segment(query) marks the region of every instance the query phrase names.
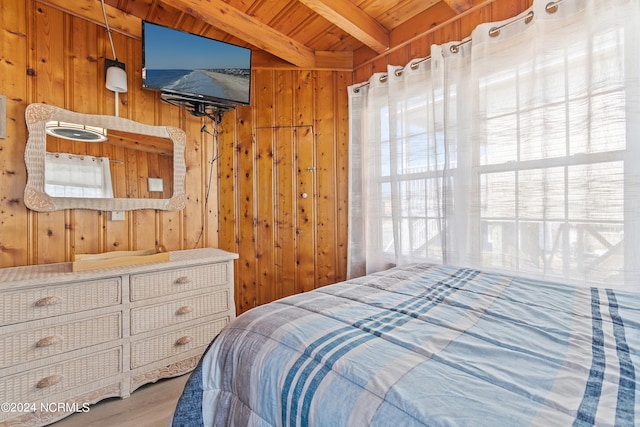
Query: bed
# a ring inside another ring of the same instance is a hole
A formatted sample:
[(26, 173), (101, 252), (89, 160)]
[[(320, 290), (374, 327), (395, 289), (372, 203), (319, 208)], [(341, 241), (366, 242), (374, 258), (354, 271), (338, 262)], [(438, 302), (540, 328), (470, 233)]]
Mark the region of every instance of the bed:
[(601, 288), (583, 288), (463, 268), (414, 263), (285, 298), (247, 311), (224, 329), (213, 341), (186, 384), (173, 415), (172, 426), (521, 426), (528, 425), (551, 426), (633, 426), (636, 422), (635, 412), (640, 409), (640, 398), (636, 390), (636, 367), (640, 367), (640, 294)]

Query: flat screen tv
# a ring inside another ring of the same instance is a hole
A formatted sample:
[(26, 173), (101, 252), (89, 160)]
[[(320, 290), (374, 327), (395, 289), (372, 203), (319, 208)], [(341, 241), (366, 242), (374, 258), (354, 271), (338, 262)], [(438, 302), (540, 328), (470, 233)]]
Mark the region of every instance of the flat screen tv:
[(142, 84), (144, 88), (163, 92), (163, 94), (200, 103), (216, 105), (250, 105), (251, 49), (148, 22), (142, 20)]

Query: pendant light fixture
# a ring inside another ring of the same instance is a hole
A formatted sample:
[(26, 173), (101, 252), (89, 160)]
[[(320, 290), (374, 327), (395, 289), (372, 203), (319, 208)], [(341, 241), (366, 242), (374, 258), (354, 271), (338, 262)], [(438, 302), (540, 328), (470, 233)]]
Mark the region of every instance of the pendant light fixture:
[(101, 0), (102, 9), (106, 28), (108, 35), (114, 59), (113, 60), (105, 59), (105, 84), (106, 88), (114, 92), (116, 96), (116, 101), (115, 105), (116, 111), (116, 117), (118, 114), (118, 94), (121, 93), (127, 92), (128, 89), (127, 82), (126, 68), (124, 63), (118, 61), (115, 50), (105, 8), (104, 0)]

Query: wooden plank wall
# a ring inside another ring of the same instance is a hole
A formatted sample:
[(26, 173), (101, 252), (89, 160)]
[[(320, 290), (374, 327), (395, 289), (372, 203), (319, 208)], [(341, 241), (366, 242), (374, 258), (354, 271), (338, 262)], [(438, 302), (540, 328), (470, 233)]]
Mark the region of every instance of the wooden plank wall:
[(222, 154), (220, 162), (220, 247), (241, 254), (236, 266), (236, 305), (239, 312), (284, 296), (306, 291), (344, 279), (346, 271), (348, 132), (348, 103), (346, 87), (352, 83), (351, 71), (293, 70), (254, 69), (252, 83), (253, 105), (227, 114), (222, 121)]
[(351, 70), (307, 70), (272, 67), (255, 68), (252, 74), (252, 105), (226, 113), (218, 129), (221, 135), (219, 148), (209, 134), (200, 132), (203, 124), (209, 124), (159, 100), (157, 94), (141, 89), (141, 41), (113, 33), (119, 59), (127, 64), (130, 91), (120, 96), (120, 116), (146, 123), (182, 127), (187, 133), (186, 164), (187, 207), (181, 212), (138, 211), (127, 213), (124, 222), (112, 222), (104, 212), (73, 210), (41, 214), (26, 210), (22, 201), (26, 175), (23, 156), (27, 137), (23, 109), (31, 102), (44, 102), (85, 113), (114, 114), (115, 96), (104, 88), (103, 59), (112, 57), (104, 28), (31, 0), (1, 0), (0, 29), (0, 93), (7, 96), (7, 138), (0, 141), (0, 267), (71, 260), (72, 254), (146, 248), (161, 243), (171, 250), (205, 246), (220, 247), (240, 254), (236, 264), (235, 296), (237, 313), (278, 298), (329, 284), (345, 279), (347, 250), (348, 116), (347, 87), (355, 82), (365, 81), (375, 72), (386, 70), (386, 64), (403, 65), (412, 59), (429, 55), (431, 44), (463, 39), (481, 22), (509, 19), (530, 6), (530, 0), (496, 0), (483, 8), (475, 8), (397, 46), (385, 54), (373, 57), (367, 51), (354, 53), (355, 69)]
[[(113, 58), (105, 28), (32, 0), (2, 0), (0, 14), (0, 93), (7, 96), (7, 139), (0, 139), (0, 267), (39, 264), (72, 260), (73, 253), (95, 253), (116, 250), (133, 250), (149, 248), (161, 243), (169, 250), (218, 245), (217, 184), (215, 180), (209, 190), (210, 160), (214, 154), (210, 136), (200, 132), (203, 122), (183, 110), (160, 101), (157, 93), (141, 89), (141, 41), (113, 32), (113, 38), (118, 59), (127, 65), (129, 91), (119, 96), (119, 115), (142, 123), (175, 126), (184, 129), (187, 135), (185, 158), (188, 171), (186, 175), (187, 207), (179, 212), (144, 210), (126, 212), (124, 221), (111, 221), (106, 212), (83, 210), (69, 210), (47, 213), (30, 212), (22, 202), (26, 178), (24, 147), (28, 137), (24, 117), (24, 109), (29, 103), (42, 102), (84, 113), (113, 115), (115, 111), (115, 94), (104, 87), (104, 58)], [(123, 174), (115, 174), (115, 188), (128, 188)], [(208, 193), (208, 207), (204, 202)], [(214, 165), (214, 177), (218, 168)]]

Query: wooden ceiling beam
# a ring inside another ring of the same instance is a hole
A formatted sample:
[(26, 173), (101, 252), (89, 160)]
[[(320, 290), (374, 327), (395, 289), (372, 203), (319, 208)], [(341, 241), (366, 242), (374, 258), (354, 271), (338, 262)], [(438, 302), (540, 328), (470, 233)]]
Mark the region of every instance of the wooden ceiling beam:
[(164, 3), (181, 10), (215, 27), (266, 51), (299, 67), (315, 67), (315, 55), (313, 51), (300, 43), (275, 30), (269, 26), (220, 0), (163, 0)]
[[(165, 2), (219, 29), (229, 33), (294, 65), (305, 68), (315, 68), (316, 55), (312, 50), (276, 31), (267, 25), (262, 23), (219, 0), (202, 1), (198, 0), (165, 0)], [(94, 0), (37, 0), (42, 4), (47, 5), (102, 26), (105, 26), (104, 18), (100, 1)], [(110, 30), (138, 39), (142, 38), (141, 18), (134, 16), (114, 7), (104, 4)], [(194, 8), (200, 11), (191, 13)]]
[(460, 14), (473, 7), (473, 0), (443, 0), (456, 14)]
[(378, 53), (382, 53), (389, 49), (389, 31), (377, 21), (363, 11), (350, 1), (340, 0), (298, 0), (302, 3), (326, 19), (365, 44)]

